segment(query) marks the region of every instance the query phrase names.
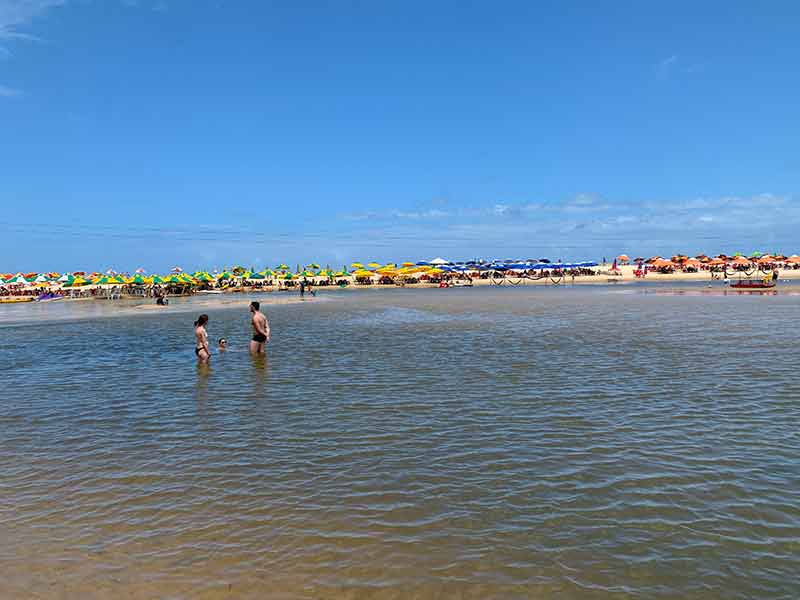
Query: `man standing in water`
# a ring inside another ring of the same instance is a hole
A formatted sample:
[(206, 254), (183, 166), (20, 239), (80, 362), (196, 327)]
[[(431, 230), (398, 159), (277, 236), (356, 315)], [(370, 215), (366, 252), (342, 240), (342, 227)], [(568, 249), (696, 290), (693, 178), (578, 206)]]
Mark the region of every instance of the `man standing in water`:
[(250, 352), (254, 354), (265, 354), (265, 344), (270, 340), (270, 328), (267, 320), (264, 314), (260, 312), (260, 303), (254, 300), (250, 305), (250, 311), (252, 318), (253, 337), (250, 343)]

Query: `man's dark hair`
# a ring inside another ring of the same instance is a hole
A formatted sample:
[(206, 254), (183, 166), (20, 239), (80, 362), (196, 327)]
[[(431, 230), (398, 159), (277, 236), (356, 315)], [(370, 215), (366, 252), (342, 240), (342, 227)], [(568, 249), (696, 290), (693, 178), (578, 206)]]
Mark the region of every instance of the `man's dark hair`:
[(260, 303), (257, 301), (253, 301), (252, 300), (251, 305), (255, 310), (260, 310)]

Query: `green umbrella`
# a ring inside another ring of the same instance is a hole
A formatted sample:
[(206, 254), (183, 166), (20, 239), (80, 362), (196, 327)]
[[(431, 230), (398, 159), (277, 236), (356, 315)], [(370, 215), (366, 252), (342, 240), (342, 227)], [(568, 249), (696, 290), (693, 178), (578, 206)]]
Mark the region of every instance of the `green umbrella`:
[(305, 266), (309, 269), (319, 269), (320, 267), (320, 265), (316, 263), (312, 263)]
[(158, 275), (153, 275), (152, 279), (152, 283), (155, 284), (162, 284), (166, 282), (163, 278)]
[(261, 273), (251, 273), (249, 277), (249, 279), (261, 280), (265, 279), (265, 275)]
[(226, 271), (224, 272), (218, 276), (218, 280), (229, 280), (233, 278), (233, 276), (230, 272)]
[(289, 266), (285, 264), (282, 264), (278, 266), (276, 268), (277, 271), (286, 271), (290, 268)]
[(294, 278), (294, 275), (291, 273), (285, 273), (287, 274), (283, 275), (283, 278), (287, 280), (290, 280)]
[(304, 277), (314, 277), (317, 275), (316, 274), (310, 271), (306, 270), (299, 273), (297, 274)]
[(142, 285), (146, 283), (142, 275), (138, 274), (133, 277), (133, 278), (131, 282), (133, 284)]

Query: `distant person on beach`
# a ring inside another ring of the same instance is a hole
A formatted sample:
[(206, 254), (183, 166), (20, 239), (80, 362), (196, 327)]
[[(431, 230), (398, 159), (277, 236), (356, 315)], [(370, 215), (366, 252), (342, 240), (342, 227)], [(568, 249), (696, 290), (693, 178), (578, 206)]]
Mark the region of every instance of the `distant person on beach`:
[(779, 274), (777, 269), (774, 269), (772, 275), (772, 279), (773, 281), (777, 281), (779, 277)]
[(209, 319), (206, 314), (201, 314), (194, 323), (196, 342), (195, 354), (200, 362), (208, 362), (210, 358), (208, 336), (205, 327)]
[(306, 284), (305, 280), (304, 280), (300, 282), (299, 289), (300, 293), (300, 297), (303, 298), (305, 293), (305, 288)]
[(270, 328), (267, 320), (264, 314), (260, 312), (260, 303), (254, 300), (250, 305), (250, 312), (252, 316), (251, 320), (253, 331), (253, 336), (250, 345), (250, 352), (256, 354), (261, 354), (265, 353), (265, 344), (270, 340)]
[(227, 342), (224, 338), (220, 338), (218, 341), (218, 351), (223, 352), (228, 349), (227, 348)]

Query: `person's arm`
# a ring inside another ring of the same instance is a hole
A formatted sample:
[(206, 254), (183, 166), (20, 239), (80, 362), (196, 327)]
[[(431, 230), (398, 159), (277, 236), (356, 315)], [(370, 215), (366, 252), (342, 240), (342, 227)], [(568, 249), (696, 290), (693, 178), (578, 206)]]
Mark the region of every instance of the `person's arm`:
[(266, 317), (264, 319), (264, 331), (265, 329), (264, 335), (266, 336), (266, 340), (269, 341), (270, 339), (270, 328), (269, 323)]

